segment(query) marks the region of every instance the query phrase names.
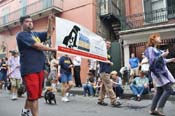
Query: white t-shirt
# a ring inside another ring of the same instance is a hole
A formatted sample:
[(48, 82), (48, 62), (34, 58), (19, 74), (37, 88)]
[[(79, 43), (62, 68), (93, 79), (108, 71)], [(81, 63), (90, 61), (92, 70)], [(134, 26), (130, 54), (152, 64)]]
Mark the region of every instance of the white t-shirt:
[(80, 66), (81, 64), (81, 57), (80, 56), (76, 56), (75, 58), (74, 56), (73, 62), (74, 66)]
[(145, 63), (141, 65), (141, 71), (149, 71), (149, 67), (148, 60), (146, 57), (142, 59), (141, 63)]
[(89, 70), (96, 70), (97, 66), (97, 61), (95, 59), (91, 59), (90, 61)]
[(19, 56), (15, 57), (13, 56), (8, 60), (8, 64), (10, 68), (9, 74), (10, 78), (21, 79), (20, 66), (20, 60)]

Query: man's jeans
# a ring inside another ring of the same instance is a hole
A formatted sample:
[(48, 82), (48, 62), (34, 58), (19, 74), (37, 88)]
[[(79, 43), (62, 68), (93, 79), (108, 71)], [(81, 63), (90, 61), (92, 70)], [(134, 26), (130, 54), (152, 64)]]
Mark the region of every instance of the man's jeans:
[(87, 91), (88, 93), (89, 96), (93, 96), (94, 94), (94, 90), (92, 85), (90, 84), (86, 84), (84, 85), (83, 86), (83, 95), (86, 96)]
[(113, 87), (113, 89), (117, 97), (122, 97), (123, 93), (123, 88), (119, 85), (120, 86)]
[(141, 96), (143, 94), (147, 94), (148, 92), (148, 88), (144, 88), (144, 86), (142, 86), (140, 87), (133, 84), (134, 85), (130, 85), (130, 89), (131, 89), (134, 95), (140, 95)]

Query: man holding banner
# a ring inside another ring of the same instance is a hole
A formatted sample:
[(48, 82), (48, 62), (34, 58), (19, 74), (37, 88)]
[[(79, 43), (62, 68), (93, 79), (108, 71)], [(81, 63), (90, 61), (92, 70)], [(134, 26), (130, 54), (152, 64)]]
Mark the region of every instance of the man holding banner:
[(20, 55), (20, 60), (21, 68), (20, 66), (21, 75), (25, 84), (27, 92), (27, 97), (24, 108), (22, 111), (21, 116), (29, 116), (31, 110), (32, 116), (39, 116), (38, 109), (38, 100), (41, 96), (42, 91), (42, 87), (44, 79), (44, 68), (45, 56), (43, 52), (44, 51), (57, 51), (57, 49), (55, 48), (51, 48), (43, 45), (41, 42), (45, 42), (51, 35), (53, 31), (53, 29), (51, 25), (51, 23), (53, 20), (53, 15), (50, 15), (48, 19), (49, 24), (48, 27), (48, 31), (46, 32), (34, 32), (32, 31), (34, 26), (33, 25), (33, 21), (31, 17), (29, 16), (24, 16), (20, 18), (21, 28), (22, 26), (22, 32), (20, 32), (18, 33), (16, 38)]
[[(104, 99), (107, 92), (108, 97), (109, 96), (111, 103), (112, 106), (115, 107), (119, 107), (121, 105), (119, 101), (117, 101), (116, 96), (113, 90), (112, 83), (110, 80), (110, 75), (112, 68), (110, 67), (114, 64), (111, 61), (111, 57), (108, 53), (107, 58), (109, 59), (105, 62), (99, 62), (100, 66), (100, 75), (102, 82), (102, 86), (101, 86), (98, 100), (97, 104), (105, 106), (107, 106), (107, 103), (104, 102)], [(111, 48), (111, 43), (110, 41), (106, 41), (106, 46), (109, 51), (110, 46)]]
[[(106, 92), (107, 92), (110, 98), (112, 106), (117, 107), (121, 105), (120, 102), (117, 102), (115, 94), (113, 90), (112, 84), (110, 80), (111, 66), (113, 63), (112, 64), (110, 55), (107, 55), (107, 48), (108, 50), (111, 46), (111, 42), (110, 41), (106, 41), (106, 44), (105, 42), (102, 37), (101, 37), (90, 31), (86, 28), (74, 22), (73, 22), (63, 19), (57, 17), (56, 20), (56, 35), (57, 33), (56, 40), (56, 46), (58, 46), (59, 53), (60, 52), (64, 52), (64, 53), (76, 55), (92, 59), (97, 59), (95, 60), (101, 61), (100, 64), (100, 70), (102, 83), (103, 83), (101, 88), (98, 104), (101, 105), (107, 105), (104, 101), (105, 96)], [(63, 28), (58, 28), (61, 27)]]

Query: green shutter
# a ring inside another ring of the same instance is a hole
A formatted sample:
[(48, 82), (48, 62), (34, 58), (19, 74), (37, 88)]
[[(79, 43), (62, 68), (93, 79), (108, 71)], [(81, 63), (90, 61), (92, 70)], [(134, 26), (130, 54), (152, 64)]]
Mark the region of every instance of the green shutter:
[(112, 68), (114, 70), (118, 71), (118, 73), (121, 67), (121, 63), (122, 65), (121, 60), (121, 47), (120, 43), (116, 42), (112, 42), (111, 51), (110, 49), (110, 54), (112, 58), (112, 60), (114, 64)]
[(152, 7), (151, 2), (152, 4), (151, 0), (144, 0), (144, 8), (145, 18), (145, 22), (149, 22), (152, 21), (152, 15), (151, 10), (152, 12)]

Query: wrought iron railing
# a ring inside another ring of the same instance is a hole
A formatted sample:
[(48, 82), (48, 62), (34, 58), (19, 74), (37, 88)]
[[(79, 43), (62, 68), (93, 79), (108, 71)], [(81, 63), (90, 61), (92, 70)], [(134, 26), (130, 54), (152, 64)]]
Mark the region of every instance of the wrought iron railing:
[(139, 28), (155, 25), (165, 23), (163, 22), (167, 22), (172, 19), (175, 18), (175, 8), (173, 7), (169, 7), (171, 8), (164, 8), (157, 10), (153, 10), (155, 11), (141, 13), (129, 16), (121, 17), (119, 17), (121, 22), (121, 29), (123, 30), (127, 30)]
[(102, 16), (102, 17), (111, 14), (109, 15), (114, 15), (115, 16), (120, 15), (120, 10), (118, 5), (117, 7), (117, 1), (115, 0), (106, 0), (108, 1), (104, 0), (100, 0), (99, 4), (100, 2), (100, 16)]
[(6, 15), (0, 17), (0, 27), (1, 27), (8, 24), (8, 23), (18, 21), (21, 16), (28, 15), (37, 14), (37, 13), (42, 11), (45, 10), (49, 9), (54, 7), (55, 8), (59, 9), (61, 11), (63, 6), (62, 3), (63, 5), (63, 0), (39, 0), (35, 2), (24, 7), (9, 13)]

